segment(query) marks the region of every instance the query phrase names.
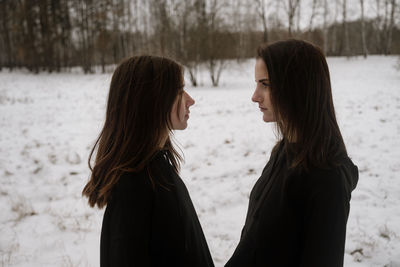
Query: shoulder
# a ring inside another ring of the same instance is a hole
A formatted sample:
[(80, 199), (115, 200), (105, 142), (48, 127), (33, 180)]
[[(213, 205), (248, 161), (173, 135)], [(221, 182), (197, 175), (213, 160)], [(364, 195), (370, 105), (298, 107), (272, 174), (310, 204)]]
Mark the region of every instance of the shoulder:
[(343, 199), (350, 200), (351, 196), (351, 192), (355, 189), (358, 181), (358, 170), (356, 165), (354, 165), (350, 158), (347, 157), (342, 159), (338, 165), (326, 169), (322, 168), (312, 168), (309, 172), (302, 174), (301, 180), (305, 183), (306, 193), (311, 197), (316, 196), (326, 198), (330, 197), (333, 198), (339, 198)]
[(153, 186), (149, 176), (145, 174), (147, 173), (143, 170), (136, 173), (130, 173), (126, 172), (122, 174), (114, 188), (112, 193), (112, 197), (114, 201), (119, 199), (124, 201), (138, 199), (147, 199), (147, 200), (151, 199), (154, 193), (153, 190)]
[(344, 160), (342, 163), (336, 166), (328, 168), (320, 168), (314, 167), (300, 173), (293, 173), (289, 178), (289, 182), (291, 190), (308, 198), (319, 197), (337, 197), (350, 199), (351, 191), (354, 189), (358, 179), (357, 167), (347, 160)]
[(344, 178), (341, 174), (339, 168), (335, 167), (334, 168), (326, 169), (315, 168), (311, 169), (308, 173), (303, 174), (303, 179), (307, 186), (309, 193), (316, 194), (330, 194), (334, 193), (336, 194), (342, 192), (344, 189)]
[(169, 176), (169, 165), (167, 161), (164, 157), (162, 153), (157, 152), (150, 160), (143, 169), (137, 172), (124, 172), (117, 183), (116, 187), (119, 192), (128, 191), (132, 192), (133, 191), (154, 191), (159, 185), (161, 180), (165, 179), (166, 176)]
[(147, 175), (145, 170), (143, 170), (135, 173), (131, 172), (126, 172), (122, 174), (117, 184), (120, 190), (128, 190), (133, 188), (131, 187), (142, 187), (142, 189), (151, 187), (151, 182), (148, 175)]
[(112, 195), (112, 199), (116, 200), (117, 199), (124, 201), (138, 201), (143, 200), (164, 199), (170, 197), (174, 191), (174, 185), (175, 181), (172, 168), (162, 152), (157, 152), (143, 169), (138, 172), (124, 172), (119, 179), (113, 189)]
[(354, 165), (350, 158), (346, 156), (347, 157), (342, 158), (337, 165), (326, 169), (320, 168), (313, 168), (306, 176), (309, 183), (313, 185), (317, 189), (324, 189), (328, 191), (345, 191), (346, 195), (350, 195), (351, 191), (355, 189), (358, 181), (358, 169), (356, 165)]

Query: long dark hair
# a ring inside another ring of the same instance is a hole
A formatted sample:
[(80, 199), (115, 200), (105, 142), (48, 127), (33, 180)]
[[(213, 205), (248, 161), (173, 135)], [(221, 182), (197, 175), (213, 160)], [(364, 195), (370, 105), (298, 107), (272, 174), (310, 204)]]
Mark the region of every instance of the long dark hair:
[[(97, 205), (100, 209), (107, 204), (114, 186), (124, 172), (137, 172), (147, 168), (151, 178), (151, 172), (148, 166), (149, 161), (159, 149), (160, 143), (167, 135), (166, 143), (163, 148), (174, 169), (178, 172), (181, 158), (173, 146), (169, 135), (171, 128), (170, 114), (175, 100), (183, 94), (183, 67), (171, 59), (153, 56), (135, 56), (122, 61), (114, 72), (110, 86), (104, 126), (90, 154), (88, 163), (91, 171), (91, 178), (84, 188), (82, 194), (88, 197), (89, 206)], [(93, 168), (91, 164), (91, 160), (97, 148), (97, 151)]]
[[(336, 119), (332, 96), (329, 69), (324, 55), (321, 49), (310, 43), (299, 40), (292, 39), (269, 44), (263, 44), (258, 47), (257, 57), (263, 60), (266, 64), (271, 86), (270, 91), (271, 102), (274, 112), (278, 134), (287, 141), (285, 148), (291, 159), (290, 166), (306, 170), (311, 166), (315, 166), (324, 168), (339, 164), (339, 158), (347, 154), (344, 142)], [(290, 141), (295, 144), (289, 145)]]

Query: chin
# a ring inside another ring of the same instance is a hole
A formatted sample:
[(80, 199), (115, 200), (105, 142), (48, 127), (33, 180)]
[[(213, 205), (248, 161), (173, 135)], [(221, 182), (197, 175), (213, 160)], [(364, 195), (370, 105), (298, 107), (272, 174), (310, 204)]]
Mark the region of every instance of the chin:
[(267, 123), (270, 122), (274, 122), (275, 120), (272, 116), (264, 115), (263, 117), (263, 121)]
[(179, 125), (178, 125), (172, 129), (176, 130), (185, 130), (187, 127), (187, 123)]

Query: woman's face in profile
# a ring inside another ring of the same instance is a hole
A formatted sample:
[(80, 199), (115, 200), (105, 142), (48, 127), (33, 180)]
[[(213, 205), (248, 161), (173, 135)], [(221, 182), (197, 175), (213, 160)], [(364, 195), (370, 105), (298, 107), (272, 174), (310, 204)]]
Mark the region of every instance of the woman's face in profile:
[(271, 122), (275, 121), (275, 118), (270, 99), (270, 83), (267, 68), (265, 62), (261, 59), (257, 59), (255, 66), (255, 74), (256, 88), (254, 94), (253, 92), (252, 101), (258, 103), (260, 110), (263, 114), (263, 120), (266, 122)]
[[(192, 106), (195, 102), (194, 100), (184, 89), (183, 92), (176, 97), (171, 113), (171, 117), (172, 129), (177, 130), (183, 130), (187, 128), (187, 122), (189, 118), (189, 112), (190, 114), (189, 107)], [(180, 97), (181, 99), (180, 104), (179, 101)]]

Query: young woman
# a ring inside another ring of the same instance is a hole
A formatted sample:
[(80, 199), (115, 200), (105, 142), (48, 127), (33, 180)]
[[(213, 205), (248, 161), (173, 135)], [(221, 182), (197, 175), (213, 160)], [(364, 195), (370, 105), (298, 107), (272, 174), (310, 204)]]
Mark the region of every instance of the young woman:
[(324, 56), (320, 49), (309, 43), (298, 40), (289, 40), (259, 46), (255, 70), (256, 88), (251, 101), (258, 103), (264, 122), (275, 122), (279, 139), (272, 152), (269, 160), (251, 192), (247, 216), (242, 232), (241, 239), (233, 255), (225, 267), (259, 266), (290, 267), (298, 266), (311, 267), (337, 267), (343, 265), (346, 229), (351, 193), (358, 181), (358, 169), (349, 158), (336, 120), (332, 97), (329, 70)]
[[(189, 115), (189, 108), (195, 101), (184, 91), (183, 68), (175, 62), (166, 58), (151, 56), (139, 56), (127, 59), (118, 66), (113, 75), (110, 87), (104, 126), (89, 158), (89, 164), (92, 173), (89, 181), (83, 190), (83, 195), (88, 197), (90, 206), (106, 207), (103, 220), (100, 245), (100, 263), (101, 267), (112, 266), (200, 266), (213, 266), (209, 250), (201, 227), (187, 190), (178, 173), (181, 158), (172, 145), (170, 137), (172, 130), (182, 130), (186, 128)], [(97, 152), (93, 168), (90, 163), (95, 148)]]

